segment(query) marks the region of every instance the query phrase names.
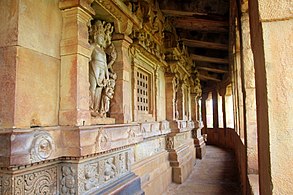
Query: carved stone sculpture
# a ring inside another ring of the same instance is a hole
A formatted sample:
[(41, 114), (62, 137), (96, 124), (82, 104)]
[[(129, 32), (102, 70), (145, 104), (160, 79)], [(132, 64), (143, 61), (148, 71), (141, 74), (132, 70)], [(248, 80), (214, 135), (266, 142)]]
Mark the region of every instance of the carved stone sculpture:
[(116, 169), (116, 167), (113, 162), (113, 158), (110, 158), (105, 161), (105, 166), (104, 173), (105, 181), (107, 181), (115, 177)]
[(75, 175), (75, 170), (71, 167), (67, 166), (63, 166), (62, 169), (61, 189), (61, 194), (63, 194), (70, 195), (75, 194), (76, 190), (75, 189), (76, 182)]
[(85, 166), (85, 168), (84, 172), (86, 181), (85, 180), (84, 187), (85, 191), (87, 191), (93, 188), (94, 187), (98, 186), (98, 179), (95, 179), (99, 177), (98, 173), (97, 172), (97, 165), (99, 164), (92, 164), (90, 165)]
[(92, 52), (89, 67), (90, 94), (90, 105), (91, 115), (94, 117), (106, 117), (106, 113), (108, 113), (110, 109), (110, 101), (113, 97), (115, 87), (115, 83), (117, 76), (113, 71), (112, 66), (116, 59), (117, 55), (115, 48), (111, 40), (111, 36), (113, 32), (113, 27), (110, 23), (106, 23), (98, 20), (91, 26), (90, 33), (90, 40), (92, 44)]
[(32, 143), (31, 152), (31, 156), (32, 162), (37, 162), (41, 160), (45, 160), (49, 158), (51, 156), (52, 152), (55, 148), (55, 145), (51, 135), (45, 132), (36, 132), (34, 139)]
[(127, 172), (126, 162), (125, 155), (126, 154), (119, 154), (119, 173), (122, 174), (126, 172)]

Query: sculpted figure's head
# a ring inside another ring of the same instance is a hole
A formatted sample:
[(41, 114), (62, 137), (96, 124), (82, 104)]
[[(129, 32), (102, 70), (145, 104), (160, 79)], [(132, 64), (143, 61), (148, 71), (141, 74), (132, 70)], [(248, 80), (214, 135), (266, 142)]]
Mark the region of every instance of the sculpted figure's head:
[(94, 29), (95, 29), (94, 37), (96, 44), (102, 47), (105, 47), (105, 33), (104, 22), (103, 22), (99, 20), (95, 23), (95, 25)]

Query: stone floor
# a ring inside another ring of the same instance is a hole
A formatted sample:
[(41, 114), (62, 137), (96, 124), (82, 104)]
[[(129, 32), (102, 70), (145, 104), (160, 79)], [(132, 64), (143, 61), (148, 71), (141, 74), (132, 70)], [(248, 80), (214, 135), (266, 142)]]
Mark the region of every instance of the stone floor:
[(236, 163), (233, 153), (223, 149), (213, 146), (207, 146), (207, 152), (205, 158), (201, 160), (197, 160), (193, 170), (191, 174), (187, 180), (181, 185), (173, 183), (169, 186), (167, 193), (163, 195), (167, 195), (224, 195), (240, 195), (241, 193), (237, 170)]

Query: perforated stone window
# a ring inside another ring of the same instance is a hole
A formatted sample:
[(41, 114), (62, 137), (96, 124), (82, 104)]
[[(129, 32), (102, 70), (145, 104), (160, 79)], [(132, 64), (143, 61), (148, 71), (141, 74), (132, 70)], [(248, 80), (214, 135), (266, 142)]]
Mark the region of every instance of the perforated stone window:
[(141, 71), (138, 71), (137, 74), (137, 108), (139, 112), (144, 113), (149, 113), (149, 108), (150, 103), (149, 98), (149, 91), (150, 87), (149, 84), (150, 78), (149, 74), (146, 73)]

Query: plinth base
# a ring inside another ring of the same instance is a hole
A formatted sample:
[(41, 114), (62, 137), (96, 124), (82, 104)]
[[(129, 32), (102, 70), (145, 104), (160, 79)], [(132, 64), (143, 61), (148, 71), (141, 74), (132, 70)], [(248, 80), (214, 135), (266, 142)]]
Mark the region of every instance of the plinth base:
[(94, 195), (126, 195), (131, 194), (140, 195), (144, 195), (144, 191), (141, 189), (141, 185), (140, 178), (136, 175), (132, 173), (111, 183), (99, 190), (91, 193), (89, 194)]

